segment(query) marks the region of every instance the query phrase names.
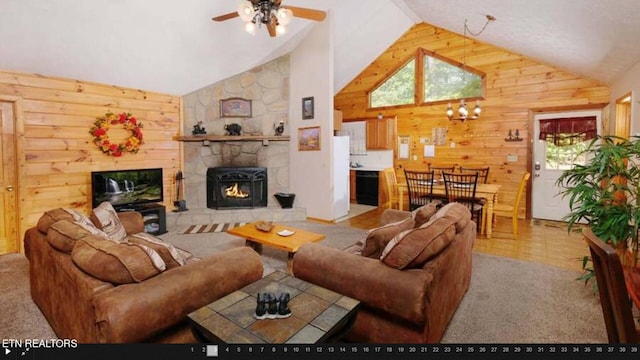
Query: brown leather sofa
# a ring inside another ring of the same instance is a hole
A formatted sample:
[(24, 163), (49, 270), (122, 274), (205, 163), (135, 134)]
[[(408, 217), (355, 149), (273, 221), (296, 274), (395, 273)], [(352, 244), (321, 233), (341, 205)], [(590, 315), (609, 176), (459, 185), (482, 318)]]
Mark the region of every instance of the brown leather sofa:
[[(359, 242), (347, 250), (340, 250), (314, 243), (303, 245), (294, 256), (292, 267), (296, 277), (358, 300), (362, 302), (354, 324), (346, 336), (347, 341), (373, 343), (435, 343), (439, 342), (469, 286), (471, 274), (472, 246), (476, 236), (476, 227), (467, 208), (461, 204), (453, 203), (443, 207), (436, 213), (435, 205), (429, 205), (428, 215), (417, 214), (426, 207), (416, 210), (412, 213), (389, 209), (384, 212), (381, 220), (383, 227), (370, 231), (366, 240)], [(376, 239), (372, 234), (377, 233), (385, 233)]]
[[(215, 300), (260, 279), (263, 274), (263, 266), (258, 254), (249, 248), (242, 247), (221, 252), (202, 259), (189, 258), (182, 266), (174, 266), (144, 280), (138, 279), (125, 284), (117, 284), (99, 279), (80, 269), (72, 258), (73, 251), (77, 251), (79, 244), (103, 244), (92, 235), (68, 221), (57, 219), (45, 213), (36, 226), (26, 231), (24, 241), (26, 255), (30, 262), (30, 279), (31, 295), (59, 338), (74, 339), (81, 343), (116, 343), (159, 342), (188, 343), (196, 341), (186, 320), (186, 315)], [(142, 232), (144, 228), (142, 217), (137, 211), (117, 214), (128, 235)], [(137, 277), (140, 273), (134, 264), (130, 275)], [(70, 236), (74, 239), (61, 235), (60, 231)], [(66, 243), (63, 247), (61, 237)], [(182, 255), (189, 254), (181, 250)]]

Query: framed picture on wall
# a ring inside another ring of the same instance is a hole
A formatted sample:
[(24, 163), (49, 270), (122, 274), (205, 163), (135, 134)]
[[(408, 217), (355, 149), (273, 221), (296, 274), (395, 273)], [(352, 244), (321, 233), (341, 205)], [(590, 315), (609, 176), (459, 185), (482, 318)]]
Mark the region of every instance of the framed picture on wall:
[(320, 126), (315, 126), (313, 127), (306, 127), (298, 129), (298, 151), (309, 151), (320, 150)]
[(313, 119), (314, 117), (314, 98), (312, 97), (304, 97), (306, 98), (302, 98), (302, 118), (305, 119)]
[(230, 98), (226, 99), (220, 99), (220, 117), (225, 118), (234, 118), (232, 117), (250, 118), (252, 115), (252, 109), (251, 100), (240, 98)]

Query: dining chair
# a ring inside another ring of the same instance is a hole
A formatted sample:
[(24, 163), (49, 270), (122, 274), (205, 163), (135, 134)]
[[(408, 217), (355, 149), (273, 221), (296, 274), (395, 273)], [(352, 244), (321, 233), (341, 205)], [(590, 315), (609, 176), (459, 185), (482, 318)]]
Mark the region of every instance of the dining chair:
[(480, 233), (484, 232), (484, 227), (482, 214), (483, 212), (483, 206), (476, 197), (476, 192), (478, 180), (478, 173), (464, 173), (443, 172), (443, 176), (445, 189), (446, 198), (447, 202), (458, 202), (468, 207), (477, 225), (477, 229)]
[(621, 261), (619, 255), (613, 247), (600, 239), (588, 228), (584, 228), (583, 231), (584, 238), (589, 247), (599, 295), (609, 342), (618, 344), (625, 343), (638, 343), (640, 337), (635, 325), (633, 317), (630, 298), (626, 288)]
[(428, 170), (433, 171), (435, 172), (436, 178), (441, 178), (442, 173), (445, 172), (454, 172), (455, 170), (455, 165), (448, 166), (440, 165), (429, 165)]
[(385, 208), (397, 209), (398, 207), (399, 200), (397, 188), (397, 180), (396, 173), (394, 168), (390, 167), (383, 170), (384, 176), (383, 178), (385, 182), (385, 186), (387, 193), (387, 201), (385, 204)]
[[(525, 172), (520, 182), (516, 195), (515, 200), (513, 204), (508, 204), (500, 203), (494, 204), (493, 211), (494, 216), (498, 216), (511, 217), (512, 221), (512, 230), (515, 240), (518, 240), (518, 214), (519, 204), (526, 188), (526, 186), (531, 175), (529, 172)], [(494, 219), (487, 219), (488, 222)]]
[(433, 185), (435, 177), (434, 171), (416, 170), (412, 170), (404, 169), (405, 178), (407, 183), (409, 202), (409, 210), (413, 211), (414, 210), (433, 201)]
[(488, 182), (488, 178), (490, 167), (469, 167), (459, 166), (459, 172), (462, 173), (470, 173), (477, 172), (478, 174), (478, 179), (479, 183), (482, 183), (487, 184)]
[[(455, 170), (455, 165), (429, 165), (428, 170), (430, 170), (434, 171), (436, 181), (442, 181), (443, 177), (442, 176), (443, 172), (454, 172)], [(446, 203), (447, 202), (446, 195), (434, 194), (432, 199), (438, 200), (444, 203)]]

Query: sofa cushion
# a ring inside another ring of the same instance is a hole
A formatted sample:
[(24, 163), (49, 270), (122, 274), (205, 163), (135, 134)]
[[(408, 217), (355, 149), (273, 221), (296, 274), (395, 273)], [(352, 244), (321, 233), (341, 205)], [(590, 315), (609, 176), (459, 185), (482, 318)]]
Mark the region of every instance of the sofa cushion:
[(422, 265), (442, 252), (451, 242), (455, 237), (456, 232), (455, 219), (445, 217), (437, 218), (433, 217), (430, 221), (422, 225), (421, 227), (408, 230), (402, 232), (392, 239), (385, 248), (380, 258), (388, 266), (399, 269), (422, 267)]
[(432, 202), (422, 206), (412, 211), (411, 214), (415, 222), (414, 227), (419, 227), (428, 222), (433, 215), (437, 212), (437, 202)]
[(192, 255), (187, 251), (175, 248), (173, 245), (166, 243), (150, 234), (142, 232), (136, 234), (130, 235), (126, 237), (126, 242), (130, 243), (143, 245), (153, 249), (158, 253), (165, 263), (167, 268), (168, 269), (184, 265), (186, 262)]
[(88, 231), (83, 227), (72, 221), (64, 219), (66, 220), (61, 220), (54, 223), (50, 226), (47, 232), (47, 240), (51, 246), (59, 250), (70, 255), (77, 240), (92, 233)]
[(116, 284), (123, 284), (143, 281), (160, 273), (166, 269), (166, 265), (158, 253), (154, 250), (144, 245), (128, 243), (119, 243), (92, 235), (77, 240), (71, 254), (73, 262), (85, 272), (98, 279)]
[(91, 220), (96, 226), (107, 234), (111, 240), (118, 242), (124, 242), (127, 235), (126, 231), (111, 203), (105, 201), (100, 204), (92, 211)]
[(406, 219), (392, 223), (376, 228), (370, 230), (363, 242), (361, 255), (366, 257), (375, 258), (379, 258), (389, 241), (402, 231), (410, 229), (414, 227), (414, 221), (412, 217), (407, 217)]
[(70, 211), (66, 209), (61, 208), (57, 208), (45, 212), (39, 219), (36, 227), (42, 234), (47, 234), (49, 227), (56, 222), (62, 220), (69, 220), (73, 221), (74, 217)]

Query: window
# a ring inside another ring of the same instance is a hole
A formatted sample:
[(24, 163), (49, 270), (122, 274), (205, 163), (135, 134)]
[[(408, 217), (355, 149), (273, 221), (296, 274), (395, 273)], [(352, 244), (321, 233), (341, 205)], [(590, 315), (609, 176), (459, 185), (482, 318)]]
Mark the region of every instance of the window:
[(564, 170), (571, 169), (576, 165), (585, 165), (587, 160), (585, 154), (581, 154), (585, 149), (588, 143), (589, 142), (580, 142), (565, 146), (558, 146), (551, 141), (547, 140), (546, 145), (546, 160), (545, 169), (552, 170)]
[(484, 74), (476, 70), (422, 49), (419, 49), (414, 56), (376, 86), (370, 94), (370, 108), (405, 105), (415, 105), (423, 103), (445, 102), (453, 100), (479, 98), (483, 96), (484, 90)]
[(424, 56), (424, 102), (431, 102), (443, 100), (451, 100), (476, 97), (482, 97), (482, 79), (480, 75), (475, 74), (436, 58), (429, 56)]
[(402, 67), (372, 92), (370, 99), (371, 107), (378, 107), (400, 105), (411, 104), (415, 104), (415, 59), (412, 59)]
[(585, 155), (580, 153), (587, 147), (587, 141), (597, 137), (597, 120), (595, 116), (588, 116), (586, 117), (560, 118), (554, 119), (540, 120), (539, 124), (540, 128), (539, 140), (546, 141), (546, 169), (562, 170), (571, 169), (577, 164), (583, 165), (587, 162)]

